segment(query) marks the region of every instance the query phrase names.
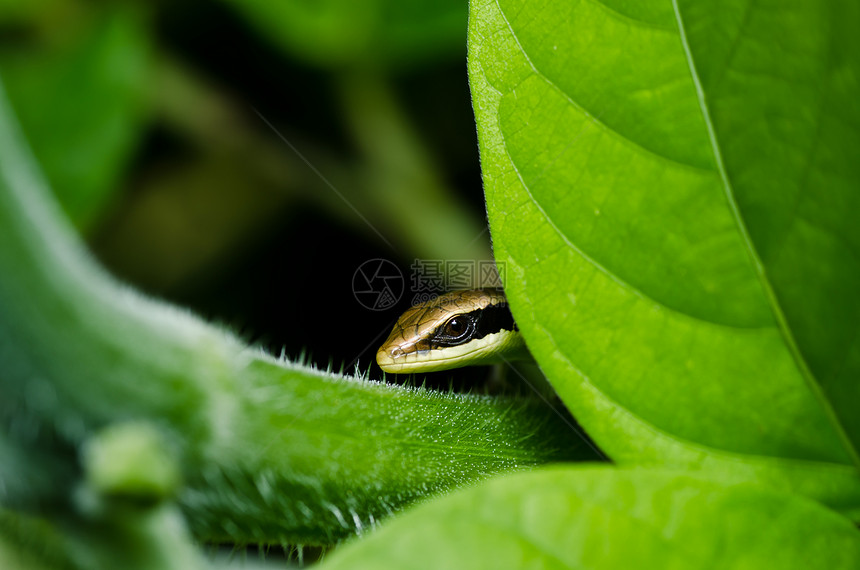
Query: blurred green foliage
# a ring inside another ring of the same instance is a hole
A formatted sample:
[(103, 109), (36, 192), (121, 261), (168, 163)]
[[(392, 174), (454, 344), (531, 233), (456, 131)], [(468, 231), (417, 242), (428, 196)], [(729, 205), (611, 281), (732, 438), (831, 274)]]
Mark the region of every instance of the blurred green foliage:
[[(140, 2), (92, 3), (74, 0), (49, 0), (25, 5), (8, 3), (0, 14), (0, 69), (28, 138), (68, 216), (95, 242), (100, 255), (118, 271), (158, 290), (170, 291), (231, 256), (297, 203), (322, 210), (327, 217), (375, 240), (374, 231), (397, 245), (399, 257), (486, 259), (488, 238), (481, 235), (480, 213), (468, 210), (446, 182), (427, 142), (414, 128), (423, 118), (408, 115), (410, 76), (456, 62), (462, 71), (459, 84), (465, 89), (464, 69), (466, 6), (463, 2), (236, 2), (163, 5)], [(167, 234), (164, 240), (183, 256), (174, 260), (162, 249), (135, 250), (140, 241), (116, 227), (126, 222), (139, 234)], [(184, 209), (193, 208), (200, 222), (217, 224), (199, 244), (188, 243), (196, 237), (174, 227)], [(328, 90), (327, 99), (268, 101), (268, 91)], [(192, 151), (183, 165), (163, 159), (169, 144)], [(297, 119), (320, 126), (296, 136), (290, 123)], [(238, 65), (246, 72), (247, 85), (231, 84)], [(194, 184), (207, 186), (210, 196), (188, 194)], [(167, 257), (166, 267), (146, 267), (153, 257)], [(266, 49), (265, 59), (233, 61), (257, 54)], [(239, 43), (254, 43), (253, 50), (237, 53)], [(342, 134), (352, 140), (345, 154), (340, 139)], [(158, 189), (178, 184), (184, 187), (165, 194)], [(296, 145), (297, 153), (279, 139), (282, 135)], [(230, 203), (229, 213), (219, 213), (218, 204)], [(423, 223), (415, 223), (415, 211), (423, 212)], [(315, 67), (319, 77), (305, 81)], [(153, 210), (153, 201), (162, 202), (163, 209)]]
[[(350, 322), (365, 321), (373, 339), (412, 301), (406, 296), (387, 312), (370, 314), (351, 297), (352, 274), (363, 261), (380, 256), (394, 260), (407, 278), (414, 259), (486, 260), (491, 258), (465, 74), (465, 2), (179, 2), (46, 0), (4, 3), (0, 9), (0, 70), (26, 137), (63, 209), (110, 271), (146, 291), (178, 301), (216, 319), (230, 322), (274, 351), (309, 352), (315, 362), (371, 365), (366, 339), (346, 332), (331, 343), (330, 314)], [(293, 250), (293, 267), (269, 262), (297, 240), (310, 246)], [(301, 328), (283, 326), (286, 320), (302, 323)]]
[(268, 2), (264, 0), (224, 0), (231, 4), (274, 43), (311, 62), (332, 68), (349, 67), (382, 68), (413, 66), (424, 61), (456, 54), (461, 56), (465, 54), (465, 26), (468, 4), (460, 0), (417, 0), (406, 2), (395, 0), (369, 0), (358, 2), (347, 0), (300, 0), (288, 2)]
[[(122, 187), (121, 181), (128, 163), (139, 142), (145, 124), (147, 79), (150, 71), (150, 40), (140, 6), (121, 4), (90, 13), (75, 13), (66, 21), (62, 30), (45, 30), (45, 37), (37, 44), (4, 51), (0, 67), (9, 86), (9, 94), (35, 152), (68, 216), (82, 229), (90, 229), (114, 193)], [(55, 5), (47, 3), (44, 10), (55, 10)], [(44, 12), (35, 12), (29, 15), (36, 18)]]

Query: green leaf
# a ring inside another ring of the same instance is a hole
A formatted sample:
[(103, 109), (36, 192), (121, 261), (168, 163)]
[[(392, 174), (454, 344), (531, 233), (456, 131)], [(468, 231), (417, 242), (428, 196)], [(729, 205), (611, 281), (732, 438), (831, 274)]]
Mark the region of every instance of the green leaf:
[[(0, 446), (4, 459), (0, 472), (0, 505), (42, 512), (67, 532), (82, 515), (91, 524), (111, 524), (83, 510), (77, 500), (83, 487), (99, 501), (128, 498), (151, 503), (169, 497), (177, 484), (177, 466), (187, 484), (177, 491), (197, 538), (212, 541), (328, 544), (367, 528), (411, 502), (501, 472), (530, 468), (539, 463), (572, 459), (588, 450), (576, 434), (541, 402), (440, 393), (392, 386), (327, 372), (270, 357), (240, 343), (234, 336), (179, 310), (119, 286), (96, 265), (56, 210), (0, 91), (0, 275), (0, 423)], [(127, 534), (148, 533), (129, 517)], [(148, 511), (144, 519), (154, 521), (158, 516)]]
[(848, 520), (807, 499), (751, 486), (726, 486), (684, 475), (636, 470), (588, 467), (584, 468), (556, 468), (499, 478), (410, 511), (364, 541), (353, 543), (334, 553), (321, 567), (326, 570), (342, 568), (552, 568), (609, 569), (635, 567), (650, 568), (854, 568), (860, 563), (860, 534)]
[(19, 116), (28, 140), (41, 164), (61, 205), (76, 226), (85, 230), (93, 224), (119, 186), (121, 177), (140, 137), (144, 120), (149, 60), (149, 42), (141, 10), (124, 3), (80, 18), (68, 25), (73, 31), (71, 45), (55, 50), (30, 48), (17, 52), (9, 50), (0, 60), (0, 66), (7, 80), (9, 95)]
[(466, 20), (466, 4), (459, 0), (415, 0), (408, 2), (393, 0), (375, 0), (356, 3), (349, 0), (305, 0), (285, 2), (269, 2), (265, 0), (224, 0), (252, 23), (276, 45), (281, 46), (295, 56), (320, 65), (338, 67), (357, 64), (377, 68), (381, 66), (398, 66), (446, 55), (462, 53)]
[(856, 101), (860, 51), (846, 26), (858, 8), (849, 2), (789, 2), (765, 9), (748, 2), (644, 3), (586, 0), (570, 3), (475, 0), (471, 9), (469, 66), (495, 254), (507, 267), (507, 294), (530, 349), (563, 399), (592, 437), (618, 463), (670, 465), (706, 469), (726, 479), (754, 478), (811, 495), (845, 510), (860, 508), (860, 482), (855, 461), (860, 398), (857, 369), (860, 279), (858, 210), (860, 171), (850, 149), (860, 148)]

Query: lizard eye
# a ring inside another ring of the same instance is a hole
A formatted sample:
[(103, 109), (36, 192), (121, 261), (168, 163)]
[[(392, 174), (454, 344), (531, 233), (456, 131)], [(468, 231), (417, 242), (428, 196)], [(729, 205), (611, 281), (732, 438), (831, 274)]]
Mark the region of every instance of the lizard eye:
[(450, 336), (456, 337), (462, 334), (467, 328), (467, 324), (465, 319), (461, 317), (455, 317), (447, 322), (445, 329), (445, 333)]
[(436, 335), (436, 341), (445, 346), (454, 346), (468, 342), (472, 338), (475, 328), (475, 324), (472, 318), (467, 315), (457, 315), (448, 320), (438, 331)]

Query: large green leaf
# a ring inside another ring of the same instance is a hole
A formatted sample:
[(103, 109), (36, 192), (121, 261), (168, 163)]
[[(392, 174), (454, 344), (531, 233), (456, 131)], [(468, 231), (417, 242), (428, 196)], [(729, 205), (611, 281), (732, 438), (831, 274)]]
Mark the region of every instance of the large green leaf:
[(851, 221), (858, 212), (860, 125), (857, 108), (860, 51), (845, 22), (857, 21), (857, 3), (794, 1), (764, 8), (751, 3), (671, 2), (477, 0), (472, 3), (469, 65), (495, 253), (507, 266), (507, 290), (515, 316), (536, 359), (583, 426), (616, 461), (707, 468), (726, 477), (754, 477), (804, 492), (846, 509), (860, 507), (860, 481), (856, 468), (860, 390), (858, 375), (860, 261), (856, 256), (860, 225)]
[(860, 562), (860, 534), (846, 519), (804, 498), (748, 486), (729, 487), (678, 474), (593, 467), (589, 468), (557, 468), (497, 479), (411, 511), (364, 541), (343, 547), (322, 565), (326, 570), (368, 568), (575, 568), (579, 569), (654, 568), (829, 568), (855, 568)]

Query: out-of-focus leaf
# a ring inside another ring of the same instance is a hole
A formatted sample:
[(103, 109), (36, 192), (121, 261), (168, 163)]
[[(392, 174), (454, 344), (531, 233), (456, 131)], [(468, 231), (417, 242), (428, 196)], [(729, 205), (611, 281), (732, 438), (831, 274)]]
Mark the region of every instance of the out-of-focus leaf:
[(62, 206), (75, 225), (84, 230), (92, 224), (119, 185), (119, 180), (139, 139), (144, 120), (150, 50), (146, 22), (142, 11), (131, 5), (115, 5), (91, 15), (93, 21), (82, 24), (72, 46), (45, 52), (32, 47), (3, 54), (0, 64), (6, 78), (10, 97), (23, 125), (27, 137)]
[(418, 508), (391, 523), (376, 534), (337, 551), (320, 567), (326, 570), (345, 569), (407, 568), (416, 569), (461, 568), (479, 569), (560, 568), (596, 570), (626, 568), (710, 568), (851, 569), (860, 564), (860, 534), (848, 520), (805, 498), (749, 486), (724, 486), (685, 475), (637, 470), (586, 467), (549, 469), (496, 479)]

